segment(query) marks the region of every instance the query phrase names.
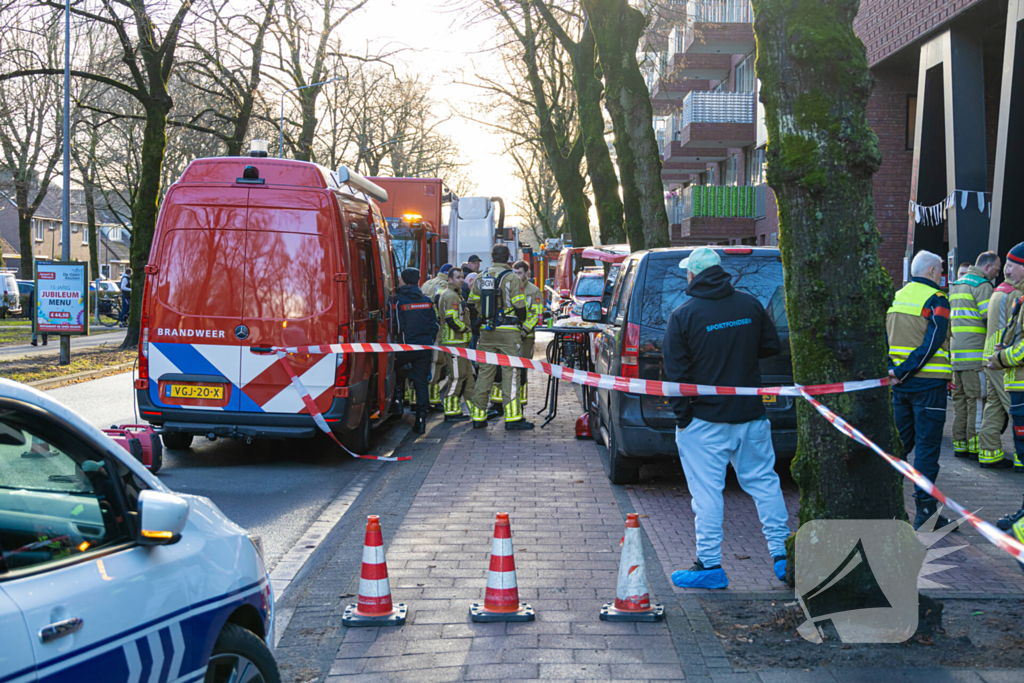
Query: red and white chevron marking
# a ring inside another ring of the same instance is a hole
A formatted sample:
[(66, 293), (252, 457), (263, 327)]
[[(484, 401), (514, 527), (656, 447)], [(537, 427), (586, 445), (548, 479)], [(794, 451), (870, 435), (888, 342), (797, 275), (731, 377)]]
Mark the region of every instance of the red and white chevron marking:
[(354, 453), (345, 447), (332, 431), (321, 413), (312, 396), (290, 364), (285, 351), (277, 351), (276, 353), (289, 377), (292, 385), (301, 398), (307, 410), (320, 430), (327, 434), (333, 441), (347, 453), (355, 458), (376, 460), (392, 462), (411, 460), (411, 456), (397, 457), (390, 457), (367, 455), (361, 455)]
[(484, 604), (484, 610), (495, 612), (516, 612), (520, 607), (509, 519), (507, 513), (497, 513)]
[(384, 353), (423, 350), (435, 350), (481, 363), (532, 370), (574, 383), (609, 390), (621, 391), (636, 394), (668, 397), (710, 395), (743, 396), (776, 395), (797, 397), (804, 392), (814, 395), (846, 393), (888, 386), (888, 377), (879, 379), (798, 387), (724, 387), (627, 378), (584, 371), (540, 361), (458, 347), (399, 344), (352, 343), (298, 347), (275, 347), (259, 350), (257, 346), (250, 349), (254, 353), (302, 354), (356, 353)]
[(900, 473), (930, 495), (934, 497), (958, 515), (968, 520), (987, 540), (1008, 553), (1024, 565), (1024, 546), (1014, 538), (967, 510), (954, 500), (948, 497), (933, 483), (908, 463), (889, 454), (851, 425), (804, 391), (803, 397), (811, 403), (821, 415), (846, 436), (871, 449), (884, 459)]
[(377, 616), (387, 615), (393, 613), (393, 607), (382, 538), (382, 533), (378, 517), (374, 515), (369, 517), (367, 527), (362, 559), (362, 566), (359, 587), (357, 612), (362, 615)]

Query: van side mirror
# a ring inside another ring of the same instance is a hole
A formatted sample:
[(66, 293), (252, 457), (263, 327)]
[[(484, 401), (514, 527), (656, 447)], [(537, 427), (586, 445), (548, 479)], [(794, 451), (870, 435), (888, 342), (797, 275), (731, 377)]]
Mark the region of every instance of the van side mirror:
[(554, 284), (554, 278), (548, 278), (544, 281), (545, 287), (549, 287), (553, 288)]
[(189, 514), (189, 503), (180, 496), (153, 490), (144, 490), (139, 495), (138, 501), (140, 525), (140, 543), (147, 545), (164, 545), (176, 543), (180, 538)]
[(601, 323), (603, 316), (601, 302), (595, 301), (588, 301), (583, 304), (581, 315), (582, 320), (586, 322)]

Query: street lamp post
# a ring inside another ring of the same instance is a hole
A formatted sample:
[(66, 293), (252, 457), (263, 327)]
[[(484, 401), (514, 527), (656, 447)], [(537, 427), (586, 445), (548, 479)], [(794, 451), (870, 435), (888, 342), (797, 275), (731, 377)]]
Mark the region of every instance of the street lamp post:
[(280, 107), (279, 140), (279, 158), (283, 158), (283, 114), (284, 98), (288, 93), (297, 91), (316, 86), (324, 85), (341, 80), (347, 80), (347, 77), (343, 76), (316, 83), (306, 85), (287, 90), (282, 93)]
[[(65, 0), (65, 13), (64, 95), (63, 116), (63, 186), (62, 209), (62, 261), (70, 261), (70, 174), (71, 170), (70, 159), (70, 20), (70, 0)], [(70, 365), (70, 336), (63, 333), (60, 337), (59, 365)]]

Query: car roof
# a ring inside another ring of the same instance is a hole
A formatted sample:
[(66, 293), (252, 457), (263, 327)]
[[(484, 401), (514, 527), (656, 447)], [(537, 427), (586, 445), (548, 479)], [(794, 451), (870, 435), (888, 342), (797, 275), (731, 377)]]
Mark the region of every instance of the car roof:
[(170, 493), (169, 489), (117, 443), (74, 411), (40, 391), (21, 383), (16, 382), (0, 377), (0, 399), (7, 399), (24, 402), (37, 407), (70, 425), (74, 429), (78, 430), (106, 448), (109, 455), (116, 458), (153, 489)]
[(776, 247), (768, 247), (740, 245), (731, 245), (727, 246), (719, 245), (692, 245), (687, 246), (660, 248), (639, 251), (632, 254), (631, 257), (642, 257), (648, 255), (656, 257), (662, 255), (670, 256), (687, 255), (693, 251), (703, 246), (712, 249), (717, 252), (722, 253), (728, 250), (751, 250), (750, 256), (780, 256), (782, 252)]

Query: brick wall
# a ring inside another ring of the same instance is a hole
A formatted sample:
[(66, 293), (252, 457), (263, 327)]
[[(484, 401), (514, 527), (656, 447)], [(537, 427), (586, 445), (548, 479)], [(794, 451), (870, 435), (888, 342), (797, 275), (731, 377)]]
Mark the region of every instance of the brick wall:
[(978, 4), (984, 0), (862, 0), (859, 12), (854, 21), (854, 29), (866, 46), (869, 65), (874, 65), (946, 22), (972, 5)]
[(874, 71), (875, 85), (868, 103), (867, 120), (878, 137), (883, 163), (873, 178), (874, 210), (877, 226), (883, 238), (879, 248), (881, 261), (897, 284), (902, 282), (902, 260), (905, 253), (908, 224), (908, 207), (910, 196), (913, 154), (912, 150), (907, 150), (907, 96), (917, 94), (917, 72), (908, 73), (904, 70), (893, 72), (879, 69)]

